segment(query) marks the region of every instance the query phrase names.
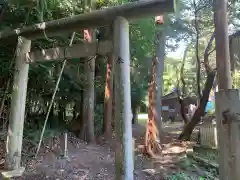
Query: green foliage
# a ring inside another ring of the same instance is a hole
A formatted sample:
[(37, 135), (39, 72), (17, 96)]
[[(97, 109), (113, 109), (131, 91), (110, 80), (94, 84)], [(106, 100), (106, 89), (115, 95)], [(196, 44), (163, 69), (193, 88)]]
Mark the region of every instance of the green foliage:
[[(24, 132), (23, 136), (25, 141), (29, 141), (33, 143), (33, 144), (37, 144), (39, 141), (41, 134), (42, 129), (36, 129), (24, 128)], [(62, 129), (51, 129), (47, 127), (44, 134), (44, 138), (47, 137), (47, 138), (52, 137), (58, 136), (59, 135), (63, 132)]]
[(237, 70), (236, 70), (232, 73), (233, 81), (233, 87), (236, 88), (240, 88), (240, 72)]
[(99, 9), (108, 7), (113, 6), (118, 4), (118, 1), (114, 0), (97, 0), (96, 3), (96, 9)]
[(192, 180), (192, 178), (187, 175), (183, 173), (177, 173), (174, 175), (172, 175), (168, 177), (166, 177), (166, 180)]
[[(27, 0), (29, 1), (22, 0), (16, 1), (12, 0), (8, 2), (6, 10), (2, 14), (0, 21), (1, 21), (0, 30), (5, 29), (10, 29), (33, 24), (43, 21), (47, 21), (61, 18), (73, 15), (73, 14), (82, 13), (84, 9), (84, 1), (78, 0), (54, 0), (50, 1), (42, 0), (37, 1)], [(46, 109), (52, 96), (55, 86), (62, 64), (49, 62), (49, 63), (30, 65), (29, 74), (27, 102), (32, 105), (38, 103), (39, 103), (38, 111), (32, 111), (32, 107), (27, 105), (27, 115), (31, 115), (37, 113), (42, 117), (39, 120), (29, 119), (26, 125), (25, 132), (25, 136), (31, 136), (33, 130), (33, 133), (37, 128), (41, 129), (44, 119), (41, 113), (46, 113)], [(66, 105), (69, 103), (76, 101), (77, 103), (81, 100), (80, 91), (83, 87), (84, 83), (83, 64), (79, 58), (76, 60), (72, 60), (68, 61), (61, 80), (55, 100), (57, 104), (59, 99), (63, 100)], [(16, 41), (8, 42), (8, 43), (1, 41), (0, 44), (1, 48), (0, 59), (1, 75), (2, 85), (0, 82), (0, 88), (4, 90), (9, 77), (12, 78), (13, 70), (12, 72), (14, 66), (10, 67), (10, 61), (13, 57), (16, 45)], [(32, 41), (32, 50), (68, 45), (70, 38), (68, 34), (61, 37), (48, 38), (46, 33), (45, 39), (34, 41)], [(82, 34), (78, 34), (74, 40), (75, 44), (82, 38)], [(96, 88), (102, 93), (104, 90), (104, 86)], [(97, 81), (96, 84), (104, 84), (104, 77), (101, 82)], [(105, 76), (104, 71), (101, 71), (101, 77)], [(11, 88), (7, 91), (11, 92)], [(28, 124), (28, 122), (32, 122), (32, 124)]]
[(177, 84), (179, 77), (178, 78), (179, 74), (181, 65), (181, 63), (180, 59), (176, 59), (167, 57), (165, 59), (164, 73), (163, 78), (164, 85), (163, 86), (163, 94), (165, 95), (173, 91), (172, 90), (172, 89), (177, 87)]
[[(185, 4), (177, 17), (181, 24), (183, 32), (180, 36), (184, 35), (184, 40), (187, 47), (184, 47), (185, 51), (187, 51), (187, 55), (185, 61), (183, 76), (185, 83), (185, 96), (196, 96), (197, 94), (197, 69), (198, 65), (197, 58), (201, 61), (200, 66), (200, 89), (203, 89), (203, 86), (206, 79), (206, 75), (205, 70), (203, 64), (203, 58), (204, 52), (208, 42), (208, 40), (213, 31), (212, 14), (212, 8), (210, 2), (205, 2), (196, 1), (196, 6), (194, 6), (193, 2), (185, 2), (184, 0)], [(213, 58), (209, 57), (210, 62), (211, 66)], [(181, 81), (179, 86), (182, 86)], [(198, 39), (198, 45), (196, 43)], [(180, 63), (179, 66), (183, 66)], [(180, 70), (179, 73), (180, 75)], [(179, 78), (180, 81), (180, 77)]]
[(180, 172), (181, 173), (175, 173), (177, 174), (166, 177), (166, 180), (209, 180), (205, 178), (200, 176), (201, 177), (194, 177), (190, 175)]
[(148, 88), (148, 84), (151, 71), (151, 58), (153, 55), (155, 49), (154, 49), (155, 27), (153, 18), (148, 18), (150, 19), (139, 20), (132, 24), (131, 23), (130, 30), (130, 37), (131, 57), (132, 61), (131, 66), (131, 79), (132, 85), (131, 83), (132, 97), (132, 106), (136, 106), (140, 104), (140, 102), (144, 101), (144, 99), (147, 93)]

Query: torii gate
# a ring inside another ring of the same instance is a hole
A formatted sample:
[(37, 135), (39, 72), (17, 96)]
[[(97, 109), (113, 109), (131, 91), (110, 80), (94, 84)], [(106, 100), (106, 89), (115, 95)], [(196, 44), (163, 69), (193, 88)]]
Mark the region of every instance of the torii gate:
[[(133, 180), (133, 174), (132, 135), (130, 83), (130, 60), (129, 37), (129, 21), (149, 16), (153, 16), (159, 14), (174, 12), (175, 8), (175, 0), (143, 0), (126, 4), (119, 6), (90, 12), (74, 16), (51, 21), (37, 24), (28, 27), (0, 32), (0, 41), (5, 39), (18, 38), (17, 52), (12, 96), (10, 118), (8, 138), (7, 161), (9, 170), (16, 170), (20, 168), (21, 158), (22, 140), (27, 89), (28, 73), (30, 63), (58, 60), (62, 60), (66, 58), (83, 57), (93, 56), (97, 53), (104, 54), (112, 52), (116, 62), (120, 57), (123, 63), (115, 63), (116, 71), (115, 84), (124, 91), (116, 90), (116, 103), (118, 111), (118, 120), (123, 128), (119, 136), (123, 137), (121, 141), (122, 147), (117, 146), (116, 153), (121, 153), (124, 160), (116, 159), (116, 165), (124, 161), (123, 170), (118, 178), (128, 180)], [(67, 32), (79, 31), (79, 29), (97, 28), (107, 26), (114, 23), (114, 37), (112, 41), (101, 41), (97, 46), (97, 42), (87, 43), (74, 45), (70, 47), (61, 47), (31, 52), (31, 40), (43, 38), (47, 35), (49, 37), (57, 35), (61, 35)], [(127, 107), (122, 105), (127, 103)]]

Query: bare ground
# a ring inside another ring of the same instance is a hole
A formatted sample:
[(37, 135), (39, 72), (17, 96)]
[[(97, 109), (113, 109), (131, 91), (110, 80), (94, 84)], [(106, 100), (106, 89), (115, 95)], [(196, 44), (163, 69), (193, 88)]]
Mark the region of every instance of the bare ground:
[[(46, 145), (42, 149), (37, 159), (25, 156), (30, 153), (27, 151), (23, 157), (23, 163), (26, 168), (23, 176), (18, 178), (13, 178), (16, 180), (61, 180), (65, 179), (72, 180), (115, 180), (114, 149), (114, 139), (107, 142), (101, 139), (98, 140), (98, 145), (85, 144), (74, 137), (70, 135), (68, 143), (68, 152), (69, 160), (62, 158), (60, 150), (63, 146), (64, 140), (63, 136), (44, 143)], [(145, 128), (140, 125), (133, 125), (133, 136), (136, 140), (135, 151), (135, 169), (134, 174), (135, 180), (145, 180), (152, 179), (161, 180), (165, 174), (170, 174), (176, 172), (182, 171), (178, 164), (180, 158), (184, 156), (189, 143), (178, 142), (176, 139), (176, 135), (180, 129), (179, 128), (179, 124), (174, 124), (169, 127), (165, 127), (164, 139), (162, 139), (163, 147), (163, 154), (161, 158), (157, 159), (147, 159), (142, 153)]]

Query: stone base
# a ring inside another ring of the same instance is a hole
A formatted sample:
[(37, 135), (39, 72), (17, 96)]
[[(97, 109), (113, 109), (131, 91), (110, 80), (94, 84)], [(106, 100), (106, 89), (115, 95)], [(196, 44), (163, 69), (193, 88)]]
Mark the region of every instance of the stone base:
[(2, 177), (7, 178), (18, 177), (22, 176), (23, 172), (24, 174), (25, 167), (20, 167), (20, 168), (15, 170), (5, 171), (1, 172)]

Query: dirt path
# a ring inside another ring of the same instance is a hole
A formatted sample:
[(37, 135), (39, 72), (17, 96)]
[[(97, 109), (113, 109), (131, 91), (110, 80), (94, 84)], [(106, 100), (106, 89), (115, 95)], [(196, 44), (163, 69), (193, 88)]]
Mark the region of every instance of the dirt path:
[[(187, 148), (188, 148), (191, 143), (181, 142), (177, 140), (177, 138), (182, 129), (181, 124), (177, 123), (178, 124), (172, 124), (168, 126), (165, 126), (163, 134), (163, 139), (162, 137), (161, 142), (163, 149), (161, 158), (157, 159), (145, 159), (141, 168), (143, 172), (145, 172), (150, 175), (150, 173), (152, 178), (160, 179), (164, 176), (178, 172), (182, 171), (180, 167), (179, 168), (179, 163), (182, 158), (185, 157)], [(143, 144), (145, 128), (138, 125), (138, 126), (133, 128), (133, 135), (136, 139), (136, 146), (139, 152), (138, 156), (141, 156), (141, 149), (144, 147)]]
[[(66, 180), (64, 179), (73, 180), (115, 180), (114, 153), (114, 145), (110, 142), (99, 145), (88, 145), (73, 137), (69, 137), (68, 149), (69, 161), (66, 160), (60, 157), (60, 152), (55, 151), (55, 153), (51, 152), (42, 152), (37, 159), (26, 160), (26, 158), (23, 158), (26, 168), (24, 175), (20, 178), (13, 178), (17, 180)], [(180, 157), (184, 155), (187, 145), (176, 141), (176, 131), (179, 130), (179, 125), (164, 128), (169, 132), (164, 133), (163, 146), (163, 155), (160, 159), (154, 160), (148, 159), (142, 155), (141, 151), (143, 147), (143, 140), (145, 128), (140, 125), (133, 125), (133, 136), (136, 140), (135, 167), (134, 176), (136, 180), (144, 180), (153, 179), (159, 180), (163, 179), (163, 175), (180, 171), (178, 164)], [(64, 141), (64, 137), (59, 137), (59, 145), (60, 147)]]

